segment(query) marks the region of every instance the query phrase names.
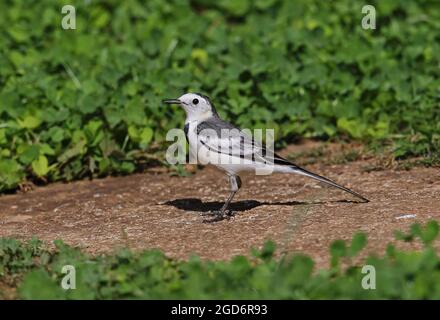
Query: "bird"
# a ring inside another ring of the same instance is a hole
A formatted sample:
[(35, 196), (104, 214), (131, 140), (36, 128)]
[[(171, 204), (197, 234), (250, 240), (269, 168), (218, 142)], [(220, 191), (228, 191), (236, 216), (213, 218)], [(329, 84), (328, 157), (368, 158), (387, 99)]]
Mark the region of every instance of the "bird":
[(222, 119), (219, 115), (211, 99), (206, 95), (199, 93), (185, 93), (178, 98), (164, 99), (162, 103), (179, 105), (183, 108), (186, 114), (184, 129), (185, 135), (188, 142), (190, 155), (194, 157), (202, 164), (212, 164), (224, 171), (229, 178), (230, 188), (230, 193), (220, 210), (209, 212), (218, 220), (231, 216), (232, 212), (228, 209), (235, 195), (243, 185), (239, 174), (245, 171), (262, 170), (269, 168), (273, 172), (300, 174), (344, 191), (353, 195), (365, 202), (370, 202), (367, 198), (327, 178), (307, 170), (297, 165), (273, 152), (268, 151), (263, 144), (255, 139), (247, 132)]

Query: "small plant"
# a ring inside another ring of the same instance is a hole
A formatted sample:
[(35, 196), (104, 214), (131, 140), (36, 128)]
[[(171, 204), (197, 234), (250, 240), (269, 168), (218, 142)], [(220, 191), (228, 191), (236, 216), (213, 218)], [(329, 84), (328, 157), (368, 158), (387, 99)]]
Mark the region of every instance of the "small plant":
[(323, 138), (346, 137), (381, 146), (388, 144), (393, 145), (393, 156), (402, 159), (417, 156), (429, 158), (424, 164), (438, 163), (440, 151), (440, 115), (438, 104), (440, 49), (438, 40), (440, 33), (440, 8), (436, 1), (413, 0), (409, 6), (404, 1), (370, 1), (380, 15), (377, 29), (372, 32), (361, 28), (361, 9), (366, 1), (273, 0), (171, 1), (75, 1), (77, 22), (75, 31), (61, 28), (60, 6), (51, 1), (6, 0), (0, 2), (0, 31), (2, 35), (0, 54), (0, 192), (15, 189), (27, 179), (37, 183), (119, 174), (129, 174), (145, 165), (145, 154), (153, 153), (153, 145), (164, 151), (167, 130), (181, 126), (184, 115), (179, 109), (172, 110), (160, 104), (163, 97), (176, 96), (188, 91), (204, 92), (210, 95), (222, 116), (243, 128), (273, 128), (281, 145), (300, 137)]
[[(316, 270), (310, 257), (299, 254), (277, 258), (275, 243), (268, 241), (260, 250), (254, 249), (249, 257), (237, 256), (228, 261), (202, 261), (195, 255), (187, 261), (179, 261), (167, 258), (164, 254), (157, 250), (137, 253), (124, 249), (110, 255), (92, 257), (59, 241), (55, 241), (56, 251), (47, 251), (41, 242), (34, 240), (24, 243), (11, 239), (0, 239), (0, 284), (5, 279), (15, 278), (11, 285), (18, 287), (15, 297), (27, 299), (119, 299), (130, 298), (153, 299), (344, 299), (440, 299), (440, 288), (438, 280), (440, 276), (440, 261), (433, 244), (440, 230), (436, 221), (430, 221), (424, 226), (417, 224), (412, 225), (409, 232), (396, 232), (396, 238), (405, 241), (421, 241), (423, 249), (419, 251), (402, 251), (390, 243), (383, 258), (372, 254), (359, 263), (359, 255), (367, 244), (367, 236), (362, 233), (355, 234), (349, 243), (339, 240), (333, 242), (330, 248), (331, 268), (327, 270)], [(76, 270), (76, 290), (65, 290), (60, 286), (64, 275), (61, 271), (64, 265), (73, 265)], [(366, 276), (361, 272), (364, 264), (375, 268), (376, 290), (369, 290), (362, 287), (362, 279)]]

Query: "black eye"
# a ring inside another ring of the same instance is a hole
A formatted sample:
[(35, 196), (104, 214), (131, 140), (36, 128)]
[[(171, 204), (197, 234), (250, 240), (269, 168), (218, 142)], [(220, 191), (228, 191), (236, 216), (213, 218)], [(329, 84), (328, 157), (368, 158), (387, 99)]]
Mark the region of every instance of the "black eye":
[(199, 102), (199, 100), (197, 99), (193, 99), (192, 103), (195, 105), (197, 105)]

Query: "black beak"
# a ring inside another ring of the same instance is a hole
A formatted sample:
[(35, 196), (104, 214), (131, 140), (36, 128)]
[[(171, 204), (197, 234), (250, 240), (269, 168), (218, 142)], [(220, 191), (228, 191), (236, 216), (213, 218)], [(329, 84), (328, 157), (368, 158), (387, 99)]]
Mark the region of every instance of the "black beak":
[(161, 101), (164, 103), (169, 104), (181, 104), (181, 101), (177, 99), (165, 99)]

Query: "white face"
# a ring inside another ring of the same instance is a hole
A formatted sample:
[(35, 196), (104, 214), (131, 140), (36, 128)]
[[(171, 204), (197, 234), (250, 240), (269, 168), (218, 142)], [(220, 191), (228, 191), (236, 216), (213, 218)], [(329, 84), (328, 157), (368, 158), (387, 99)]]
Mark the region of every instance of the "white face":
[(186, 114), (186, 121), (188, 122), (196, 120), (197, 121), (202, 121), (207, 119), (211, 117), (216, 113), (208, 98), (199, 94), (193, 93), (187, 93), (177, 99), (167, 99), (163, 100), (164, 103), (173, 104), (179, 104), (185, 110)]
[(209, 101), (203, 97), (197, 94), (193, 93), (187, 93), (174, 100), (173, 99), (169, 100), (165, 100), (164, 102), (171, 103), (178, 103), (182, 106), (185, 111), (187, 115), (187, 121), (199, 120), (203, 120), (208, 118), (213, 115), (212, 108)]

